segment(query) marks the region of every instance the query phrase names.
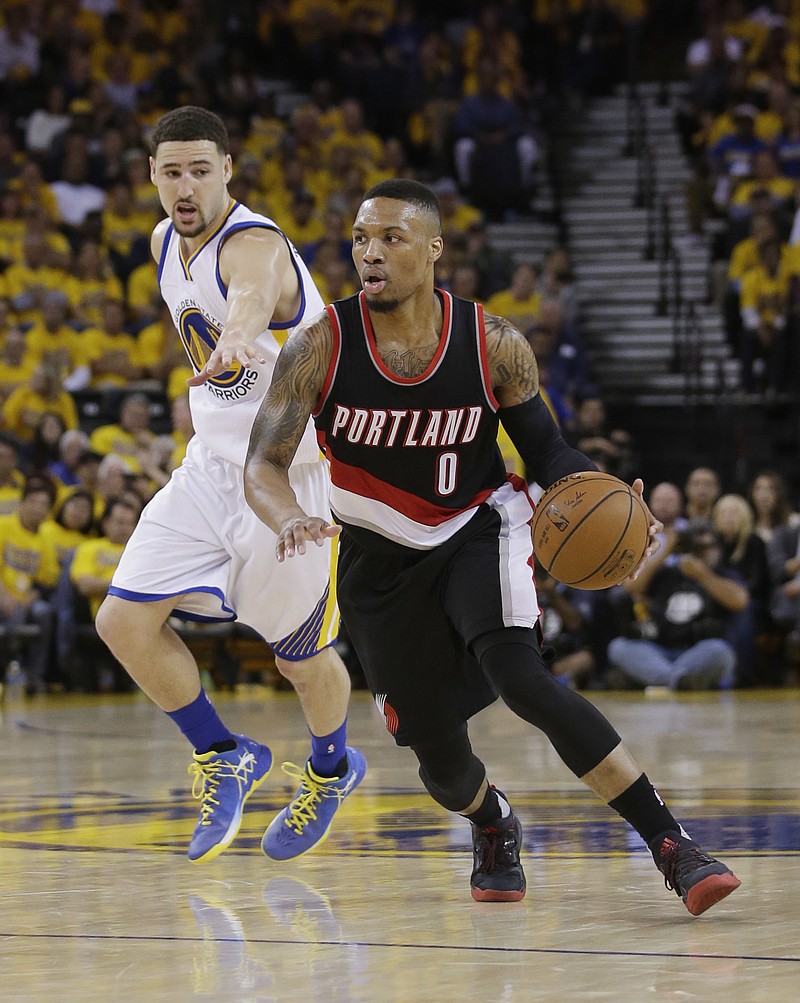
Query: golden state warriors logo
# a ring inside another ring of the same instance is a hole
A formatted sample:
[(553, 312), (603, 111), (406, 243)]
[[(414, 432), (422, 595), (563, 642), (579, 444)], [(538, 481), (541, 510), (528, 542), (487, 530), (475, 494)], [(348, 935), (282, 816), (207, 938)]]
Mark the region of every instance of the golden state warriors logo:
[[(222, 333), (220, 329), (200, 312), (197, 307), (190, 307), (181, 312), (178, 327), (180, 336), (195, 371), (200, 371), (205, 365), (216, 346)], [(219, 386), (230, 387), (241, 379), (243, 367), (237, 362), (232, 369), (210, 378), (209, 382)]]
[[(178, 329), (180, 337), (195, 371), (199, 373), (216, 347), (222, 332), (220, 328), (211, 321), (195, 306), (190, 306), (181, 312), (178, 323)], [(230, 399), (245, 396), (257, 377), (254, 369), (246, 370), (238, 361), (230, 369), (209, 378), (206, 385), (218, 396)]]

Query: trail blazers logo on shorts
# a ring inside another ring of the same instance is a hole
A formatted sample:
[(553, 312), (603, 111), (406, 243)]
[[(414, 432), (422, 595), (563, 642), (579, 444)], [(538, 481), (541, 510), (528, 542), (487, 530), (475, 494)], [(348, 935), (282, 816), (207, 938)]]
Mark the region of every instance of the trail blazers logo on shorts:
[(386, 727), (392, 735), (396, 735), (399, 727), (399, 719), (395, 710), (388, 702), (386, 694), (380, 693), (375, 695), (375, 701), (378, 708), (385, 720)]

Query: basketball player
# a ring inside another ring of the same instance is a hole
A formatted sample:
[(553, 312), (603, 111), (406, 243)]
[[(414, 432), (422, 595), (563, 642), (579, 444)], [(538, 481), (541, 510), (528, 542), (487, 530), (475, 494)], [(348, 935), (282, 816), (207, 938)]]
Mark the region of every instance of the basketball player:
[[(265, 779), (273, 761), (269, 748), (246, 736), (233, 733), (223, 724), (202, 687), (194, 657), (166, 621), (172, 614), (195, 620), (239, 620), (252, 626), (271, 644), (279, 671), (295, 685), (311, 734), (311, 756), (303, 769), (284, 764), (301, 781), (296, 797), (273, 821), (261, 842), (265, 854), (278, 859), (293, 857), (313, 847), (326, 833), (340, 802), (365, 776), (364, 756), (345, 744), (349, 675), (333, 648), (338, 620), (335, 597), (329, 583), (330, 551), (321, 547), (307, 566), (289, 572), (274, 559), (275, 538), (246, 506), (242, 473), (250, 427), (267, 388), (279, 348), (276, 337), (322, 309), (322, 301), (300, 257), (276, 224), (232, 200), (227, 189), (232, 167), (225, 127), (217, 115), (188, 105), (165, 114), (152, 131), (151, 176), (168, 217), (156, 226), (151, 240), (161, 291), (196, 374), (189, 382), (191, 412), (196, 435), (190, 440), (185, 460), (147, 506), (124, 553), (97, 618), (98, 633), (141, 688), (171, 717), (195, 749), (190, 771), (201, 807), (187, 856), (195, 862), (212, 860), (233, 840), (240, 826), (244, 802)], [(329, 512), (329, 474), (310, 426), (301, 436), (289, 477), (305, 509), (319, 519)]]
[[(468, 740), (467, 719), (499, 695), (518, 716), (543, 730), (568, 767), (640, 833), (667, 881), (693, 914), (700, 914), (740, 885), (726, 866), (703, 852), (681, 828), (608, 722), (592, 704), (554, 680), (542, 657), (529, 523), (533, 509), (522, 480), (506, 473), (496, 443), (498, 417), (539, 484), (547, 487), (568, 473), (593, 468), (587, 457), (565, 444), (540, 396), (536, 360), (525, 338), (505, 319), (484, 314), (481, 306), (434, 289), (434, 264), (442, 251), (439, 207), (431, 191), (414, 180), (387, 180), (368, 190), (353, 226), (353, 255), (364, 291), (329, 306), (321, 317), (294, 332), (282, 349), (272, 384), (254, 424), (245, 471), (245, 492), (256, 513), (276, 532), (278, 560), (311, 554), (340, 530), (339, 590), (342, 612), (371, 689), (397, 744), (410, 746), (418, 757), (421, 781), (436, 802), (471, 821), (474, 851), (471, 896), (480, 901), (517, 901), (525, 895), (520, 825), (503, 793), (491, 785)], [(332, 465), (332, 509), (340, 525), (309, 517), (290, 483), (290, 463), (311, 412)], [(650, 535), (661, 526), (651, 515)]]

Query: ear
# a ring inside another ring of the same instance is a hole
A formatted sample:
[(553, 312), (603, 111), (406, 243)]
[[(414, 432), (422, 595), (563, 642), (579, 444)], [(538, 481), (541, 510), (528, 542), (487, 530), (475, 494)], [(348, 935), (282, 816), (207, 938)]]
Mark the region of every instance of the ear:
[(230, 182), (232, 175), (232, 158), (230, 154), (226, 154), (223, 165), (223, 178), (226, 185)]
[(156, 184), (156, 167), (154, 158), (149, 156), (150, 174), (151, 183)]
[(441, 256), (443, 252), (443, 237), (439, 236), (433, 238), (429, 246), (429, 261), (432, 263), (438, 260)]

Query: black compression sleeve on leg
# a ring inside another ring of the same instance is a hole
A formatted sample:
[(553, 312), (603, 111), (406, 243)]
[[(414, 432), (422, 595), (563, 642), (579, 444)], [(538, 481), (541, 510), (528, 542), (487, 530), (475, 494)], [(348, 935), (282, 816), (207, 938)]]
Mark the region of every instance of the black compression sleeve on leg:
[(482, 636), (473, 643), (473, 650), (486, 676), (496, 687), (501, 697), (513, 712), (544, 732), (563, 761), (576, 776), (582, 777), (606, 758), (621, 741), (620, 736), (598, 709), (577, 693), (560, 684), (548, 670), (538, 649), (530, 643), (531, 632), (520, 629), (519, 637), (515, 638), (516, 628), (506, 628)]
[(484, 765), (474, 754), (468, 737), (466, 726), (445, 738), (440, 736), (430, 741), (410, 746), (419, 760), (419, 775), (427, 791), (434, 800), (449, 811), (462, 812), (473, 803), (486, 775)]
[(499, 415), (502, 424), (521, 456), (527, 469), (539, 485), (545, 488), (571, 473), (599, 469), (586, 455), (567, 444), (541, 396), (537, 395), (529, 400), (515, 406), (501, 409)]

